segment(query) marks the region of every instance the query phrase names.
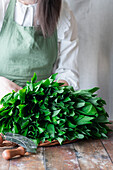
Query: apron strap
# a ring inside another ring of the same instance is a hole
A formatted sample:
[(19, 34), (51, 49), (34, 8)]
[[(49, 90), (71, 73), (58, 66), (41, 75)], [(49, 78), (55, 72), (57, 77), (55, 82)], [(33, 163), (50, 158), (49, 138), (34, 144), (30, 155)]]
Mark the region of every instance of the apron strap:
[(7, 21), (8, 21), (8, 19), (14, 20), (14, 13), (16, 0), (10, 0), (8, 7), (5, 14), (4, 20)]

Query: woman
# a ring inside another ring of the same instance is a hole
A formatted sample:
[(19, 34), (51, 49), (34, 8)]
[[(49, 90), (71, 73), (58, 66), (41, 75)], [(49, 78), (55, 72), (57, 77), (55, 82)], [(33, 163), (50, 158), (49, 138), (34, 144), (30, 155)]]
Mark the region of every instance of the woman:
[(35, 71), (38, 77), (38, 80), (44, 79), (48, 77), (53, 73), (58, 73), (57, 78), (59, 81), (64, 83), (64, 85), (72, 85), (76, 91), (78, 88), (78, 73), (77, 64), (78, 46), (78, 42), (76, 30), (76, 23), (74, 17), (67, 4), (64, 0), (5, 0), (1, 0), (0, 5), (0, 98), (13, 90), (17, 91), (25, 85), (26, 81), (30, 81)]

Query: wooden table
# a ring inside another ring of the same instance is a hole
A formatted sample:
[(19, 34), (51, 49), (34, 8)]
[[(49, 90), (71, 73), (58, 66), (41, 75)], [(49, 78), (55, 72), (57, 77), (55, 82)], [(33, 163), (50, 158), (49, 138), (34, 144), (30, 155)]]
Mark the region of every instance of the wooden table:
[[(4, 160), (1, 155), (4, 149), (0, 147), (0, 160), (1, 164), (0, 166), (0, 170), (51, 170), (93, 170), (91, 169), (100, 170), (113, 170), (113, 132), (109, 132), (108, 137), (108, 139), (100, 140), (80, 140), (72, 144), (68, 144), (61, 146), (48, 147), (38, 148), (37, 154), (25, 155), (27, 156), (16, 158), (11, 159), (13, 160), (8, 161)], [(110, 127), (113, 131), (113, 125), (110, 125)]]

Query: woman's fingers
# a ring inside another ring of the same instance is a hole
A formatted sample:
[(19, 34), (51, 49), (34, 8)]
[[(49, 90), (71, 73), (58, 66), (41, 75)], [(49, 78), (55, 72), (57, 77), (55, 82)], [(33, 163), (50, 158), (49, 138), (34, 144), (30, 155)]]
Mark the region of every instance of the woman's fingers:
[(13, 82), (11, 84), (11, 90), (14, 90), (16, 93), (17, 91), (22, 89), (23, 88), (19, 86)]
[(0, 77), (0, 101), (1, 99), (1, 98), (5, 96), (6, 94), (11, 93), (12, 93), (12, 89), (13, 90), (16, 92), (21, 89), (23, 88), (19, 86), (15, 83), (11, 81), (4, 77)]
[(68, 83), (64, 80), (59, 80), (58, 83), (65, 83), (61, 86), (68, 86)]

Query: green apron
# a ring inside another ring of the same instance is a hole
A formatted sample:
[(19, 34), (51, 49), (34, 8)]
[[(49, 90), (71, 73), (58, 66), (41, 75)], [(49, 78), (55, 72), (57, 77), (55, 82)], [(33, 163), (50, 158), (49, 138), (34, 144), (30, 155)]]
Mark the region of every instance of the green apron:
[(57, 43), (57, 29), (50, 37), (44, 38), (41, 31), (39, 29), (38, 31), (33, 27), (27, 27), (21, 26), (14, 21), (14, 13), (16, 0), (10, 0), (10, 2), (5, 15), (2, 28), (0, 34), (0, 76), (6, 77), (7, 78), (22, 87), (25, 86), (26, 81), (30, 81), (30, 80), (33, 75), (35, 71), (39, 80), (37, 81), (48, 78), (52, 73), (53, 66), (56, 60), (58, 54)]

